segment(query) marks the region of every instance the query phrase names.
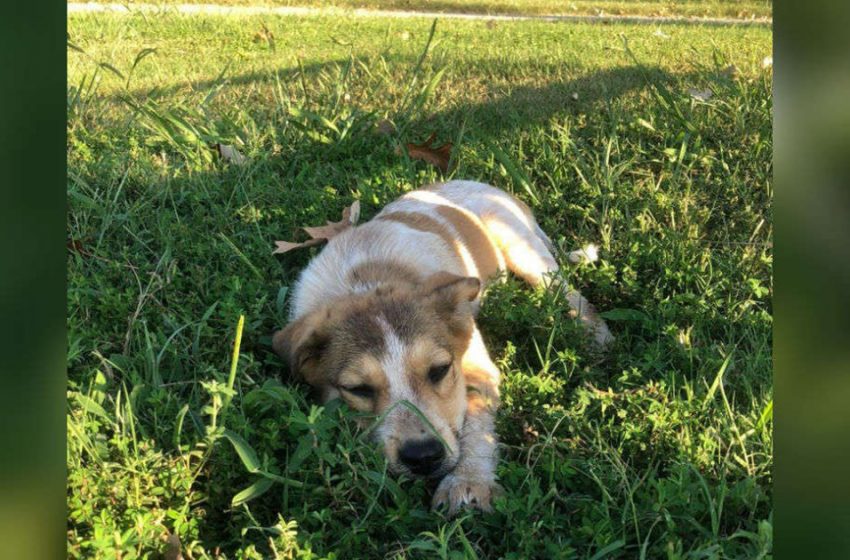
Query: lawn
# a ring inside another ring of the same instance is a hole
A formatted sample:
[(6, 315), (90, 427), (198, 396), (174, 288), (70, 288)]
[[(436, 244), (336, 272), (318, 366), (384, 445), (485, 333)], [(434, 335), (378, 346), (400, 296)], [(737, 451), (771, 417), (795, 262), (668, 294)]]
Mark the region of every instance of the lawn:
[[(129, 0), (125, 5), (142, 4), (170, 5), (175, 4), (217, 4), (229, 6), (257, 5), (268, 6), (303, 6), (348, 9), (423, 11), (502, 15), (619, 15), (665, 17), (713, 17), (746, 19), (755, 18), (762, 19), (772, 17), (772, 0), (545, 0), (141, 0)], [(104, 3), (111, 0), (96, 0)]]
[[(770, 28), (439, 20), (429, 43), (432, 22), (428, 19), (182, 16), (163, 12), (126, 15), (71, 15), (68, 26), (68, 551), (71, 558), (179, 557), (190, 558), (769, 558), (772, 554), (772, 77), (761, 61), (772, 52)], [(561, 255), (567, 278), (604, 311), (618, 341), (607, 355), (598, 355), (567, 316), (563, 302), (512, 279), (490, 287), (480, 321), (490, 351), (503, 372), (503, 402), (498, 421), (502, 458), (498, 472), (505, 491), (491, 514), (470, 513), (452, 521), (430, 511), (426, 483), (388, 477), (382, 458), (359, 433), (350, 412), (337, 403), (319, 407), (303, 387), (288, 380), (269, 337), (286, 320), (288, 288), (316, 248), (274, 257), (274, 240), (303, 239), (298, 227), (338, 219), (342, 208), (360, 199), (365, 220), (401, 193), (443, 177), (440, 171), (396, 148), (432, 135), (454, 144), (452, 176), (486, 181), (514, 192), (530, 206), (563, 253), (591, 242), (601, 247), (598, 263), (576, 266)], [(237, 148), (246, 162), (224, 160), (210, 147), (218, 143)]]

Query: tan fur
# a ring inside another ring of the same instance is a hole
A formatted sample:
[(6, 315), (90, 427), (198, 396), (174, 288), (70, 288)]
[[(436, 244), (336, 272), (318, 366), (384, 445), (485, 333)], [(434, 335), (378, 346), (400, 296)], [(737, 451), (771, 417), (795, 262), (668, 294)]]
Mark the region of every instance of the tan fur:
[(444, 182), (435, 182), (422, 186), (419, 190), (436, 191), (443, 187), (446, 183)]
[[(450, 514), (465, 506), (487, 509), (498, 487), (495, 475), (497, 456), (494, 417), (499, 401), (499, 374), (473, 321), (484, 282), (508, 268), (535, 286), (543, 283), (558, 270), (548, 237), (540, 230), (527, 206), (502, 191), (480, 183), (450, 181), (408, 193), (385, 208), (374, 220), (337, 235), (301, 274), (292, 296), (292, 322), (272, 337), (274, 350), (288, 361), (291, 372), (318, 390), (324, 400), (340, 397), (361, 413), (363, 426), (382, 418), (373, 431), (394, 472), (406, 472), (411, 457), (401, 454), (405, 445), (434, 437), (445, 443), (444, 455), (432, 476), (442, 477), (432, 500), (435, 506), (447, 504)], [(608, 331), (601, 319), (582, 313), (588, 302), (572, 291), (567, 298), (599, 338)], [(428, 374), (434, 369), (448, 372), (435, 382)]]
[(421, 275), (413, 268), (400, 263), (395, 262), (388, 260), (382, 260), (378, 261), (371, 261), (360, 264), (354, 268), (348, 273), (352, 281), (364, 284), (371, 284), (414, 285), (419, 283), (422, 279)]
[(460, 236), (458, 242), (463, 244), (473, 256), (480, 278), (485, 279), (493, 278), (504, 267), (504, 261), (499, 259), (500, 255), (497, 247), (486, 231), (483, 223), (471, 213), (451, 206), (441, 206), (436, 211), (453, 226)]

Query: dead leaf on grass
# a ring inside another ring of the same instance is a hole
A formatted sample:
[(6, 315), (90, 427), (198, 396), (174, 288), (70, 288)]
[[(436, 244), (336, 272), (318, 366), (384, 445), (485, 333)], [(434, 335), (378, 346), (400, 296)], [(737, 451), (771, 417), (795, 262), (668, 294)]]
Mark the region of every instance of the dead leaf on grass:
[(260, 30), (256, 32), (253, 38), (254, 42), (259, 42), (263, 41), (267, 43), (269, 47), (272, 51), (276, 50), (274, 35), (268, 28), (268, 27), (262, 22)]
[(436, 133), (432, 133), (426, 141), (421, 144), (407, 143), (406, 147), (410, 158), (424, 161), (440, 169), (444, 174), (448, 172), (449, 165), (451, 157), (452, 143), (448, 142), (438, 147), (431, 147), (436, 137)]
[(538, 430), (533, 427), (523, 420), (523, 431), (524, 439), (528, 442), (532, 442), (538, 440), (540, 435)]
[(76, 239), (69, 239), (66, 243), (67, 249), (72, 252), (84, 255), (88, 254), (85, 248), (83, 241)]
[(394, 134), (396, 131), (396, 127), (389, 119), (383, 119), (377, 123), (377, 130), (380, 134), (389, 135), (387, 136)]
[(735, 64), (731, 64), (722, 70), (722, 74), (731, 78), (737, 78), (740, 74), (740, 70)]
[(356, 201), (350, 206), (345, 208), (342, 213), (342, 219), (338, 222), (334, 222), (328, 221), (325, 226), (305, 227), (301, 228), (310, 236), (309, 240), (302, 242), (275, 241), (276, 247), (272, 254), (282, 254), (297, 249), (318, 245), (332, 238), (353, 226), (358, 222), (360, 211), (360, 202)]
[(687, 90), (688, 94), (694, 99), (705, 102), (712, 98), (714, 94), (710, 89), (700, 90), (695, 88), (691, 88)]
[(169, 534), (167, 541), (166, 548), (163, 554), (164, 560), (183, 560), (183, 556), (181, 552), (182, 545), (179, 537), (175, 534)]
[(583, 263), (592, 263), (598, 261), (598, 247), (594, 244), (588, 244), (581, 249), (570, 252), (567, 256), (569, 262), (576, 264)]
[(245, 165), (249, 160), (233, 146), (224, 144), (217, 143), (213, 146), (220, 158), (236, 165)]

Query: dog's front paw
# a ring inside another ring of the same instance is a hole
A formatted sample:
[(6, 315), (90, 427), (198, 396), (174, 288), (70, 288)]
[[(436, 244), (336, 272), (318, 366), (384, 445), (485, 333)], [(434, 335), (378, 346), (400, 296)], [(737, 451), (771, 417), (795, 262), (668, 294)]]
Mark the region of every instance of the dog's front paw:
[(491, 501), (501, 490), (500, 486), (491, 477), (475, 476), (473, 474), (449, 473), (440, 483), (432, 499), (432, 509), (448, 508), (448, 515), (453, 516), (462, 508), (469, 507), (486, 511), (492, 511)]

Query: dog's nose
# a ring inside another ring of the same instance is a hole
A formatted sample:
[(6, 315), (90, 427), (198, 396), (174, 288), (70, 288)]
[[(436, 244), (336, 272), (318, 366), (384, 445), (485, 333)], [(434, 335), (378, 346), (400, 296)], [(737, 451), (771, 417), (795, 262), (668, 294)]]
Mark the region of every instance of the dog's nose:
[(399, 459), (405, 465), (415, 474), (421, 476), (426, 476), (434, 472), (440, 465), (445, 456), (445, 452), (442, 445), (438, 440), (432, 438), (426, 440), (406, 442), (399, 450)]

